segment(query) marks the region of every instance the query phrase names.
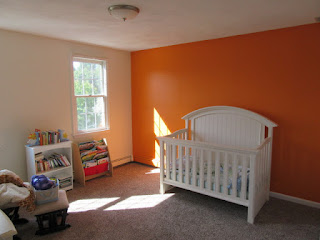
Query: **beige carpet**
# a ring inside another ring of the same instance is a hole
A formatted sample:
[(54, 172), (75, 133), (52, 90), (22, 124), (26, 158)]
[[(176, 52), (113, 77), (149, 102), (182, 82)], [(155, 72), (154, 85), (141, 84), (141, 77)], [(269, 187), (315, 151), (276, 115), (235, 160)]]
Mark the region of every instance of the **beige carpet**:
[(135, 163), (131, 163), (114, 169), (114, 176), (95, 179), (87, 182), (85, 187), (76, 186), (73, 190), (67, 193), (70, 205), (67, 221), (72, 227), (63, 231), (43, 236), (34, 236), (37, 226), (35, 218), (31, 217), (22, 210), (21, 215), (29, 219), (29, 223), (17, 227), (21, 239), (55, 239), (59, 240), (66, 239), (70, 240), (97, 239), (201, 239), (319, 239), (320, 225), (320, 210), (272, 198), (262, 209), (256, 219), (256, 223), (252, 225), (247, 223), (247, 208), (188, 191), (175, 188), (165, 195), (159, 195), (159, 174), (158, 169)]

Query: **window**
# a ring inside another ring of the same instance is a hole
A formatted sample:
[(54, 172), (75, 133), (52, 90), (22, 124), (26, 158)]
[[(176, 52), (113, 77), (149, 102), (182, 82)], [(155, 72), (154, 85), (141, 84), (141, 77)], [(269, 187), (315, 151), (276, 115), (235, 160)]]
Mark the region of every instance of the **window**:
[(107, 113), (107, 90), (106, 67), (106, 61), (79, 57), (73, 57), (73, 100), (72, 98), (73, 106), (73, 122), (74, 134), (78, 134), (102, 130), (106, 130), (108, 128)]

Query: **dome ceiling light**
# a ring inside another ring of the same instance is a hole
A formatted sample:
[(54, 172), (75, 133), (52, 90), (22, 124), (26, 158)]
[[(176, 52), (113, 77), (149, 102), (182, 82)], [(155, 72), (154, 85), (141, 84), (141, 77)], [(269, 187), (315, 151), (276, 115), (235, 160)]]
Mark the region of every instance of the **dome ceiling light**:
[(125, 5), (121, 4), (123, 5), (113, 5), (108, 8), (109, 13), (115, 18), (118, 19), (120, 19), (124, 21), (135, 18), (138, 14), (140, 12), (139, 8), (136, 7), (131, 5)]

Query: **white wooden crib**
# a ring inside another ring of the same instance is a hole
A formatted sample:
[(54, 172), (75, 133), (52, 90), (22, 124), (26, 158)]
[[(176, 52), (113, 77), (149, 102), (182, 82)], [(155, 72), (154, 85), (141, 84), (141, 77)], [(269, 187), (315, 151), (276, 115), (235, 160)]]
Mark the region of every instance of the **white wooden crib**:
[(214, 106), (196, 110), (183, 117), (186, 127), (171, 134), (163, 137), (158, 137), (160, 144), (160, 193), (164, 194), (172, 186), (178, 187), (196, 192), (248, 207), (248, 214), (247, 221), (253, 224), (255, 217), (264, 204), (269, 198), (271, 164), (272, 150), (273, 128), (277, 126), (275, 123), (256, 113), (240, 108), (225, 106)]

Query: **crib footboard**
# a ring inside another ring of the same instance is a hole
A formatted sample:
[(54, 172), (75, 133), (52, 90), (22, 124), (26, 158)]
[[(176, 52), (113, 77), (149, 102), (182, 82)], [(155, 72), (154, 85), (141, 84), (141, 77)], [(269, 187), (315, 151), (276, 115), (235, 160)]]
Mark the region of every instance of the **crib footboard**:
[(167, 137), (158, 137), (160, 144), (160, 192), (163, 193), (171, 186), (179, 187), (248, 207), (248, 222), (253, 223), (256, 215), (267, 199), (269, 193), (270, 167), (270, 153), (268, 156), (268, 149), (270, 146), (270, 141), (265, 141), (261, 148), (250, 150), (251, 149), (232, 148), (199, 142), (175, 138), (171, 136)]

